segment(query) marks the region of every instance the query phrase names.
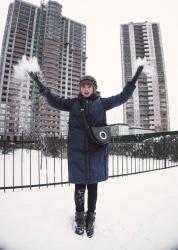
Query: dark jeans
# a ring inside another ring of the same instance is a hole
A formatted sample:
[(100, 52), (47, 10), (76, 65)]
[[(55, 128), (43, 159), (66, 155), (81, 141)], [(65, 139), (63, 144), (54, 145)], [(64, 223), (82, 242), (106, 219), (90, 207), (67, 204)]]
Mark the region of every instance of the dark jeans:
[(96, 208), (97, 194), (97, 189), (98, 183), (93, 183), (95, 184), (75, 184), (75, 191), (74, 196), (76, 208), (76, 212), (82, 212), (86, 210), (84, 210), (85, 196), (85, 191), (87, 186), (88, 194), (88, 212), (94, 212)]

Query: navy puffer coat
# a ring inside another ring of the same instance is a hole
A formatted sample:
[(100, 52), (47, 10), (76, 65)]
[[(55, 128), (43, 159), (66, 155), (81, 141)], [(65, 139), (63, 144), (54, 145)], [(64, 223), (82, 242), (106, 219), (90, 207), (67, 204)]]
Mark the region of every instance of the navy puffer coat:
[(67, 99), (58, 96), (52, 93), (49, 88), (46, 88), (43, 94), (47, 99), (48, 103), (53, 107), (60, 110), (69, 112), (69, 121), (68, 144), (68, 164), (69, 182), (77, 184), (89, 184), (104, 181), (108, 179), (108, 145), (99, 148), (88, 141), (86, 132), (80, 111), (81, 105), (85, 107), (86, 114), (91, 125), (95, 126), (99, 124), (106, 124), (106, 111), (109, 110), (126, 102), (132, 94), (135, 88), (135, 85), (131, 83), (128, 83), (120, 94), (110, 97), (106, 98), (102, 98), (98, 95), (93, 95), (89, 98), (85, 98), (79, 95), (78, 98)]

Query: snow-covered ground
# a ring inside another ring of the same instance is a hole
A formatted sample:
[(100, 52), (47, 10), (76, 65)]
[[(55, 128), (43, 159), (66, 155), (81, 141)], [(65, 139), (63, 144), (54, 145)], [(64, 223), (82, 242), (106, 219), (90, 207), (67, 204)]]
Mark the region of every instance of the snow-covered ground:
[(4, 194), (2, 190), (0, 194), (0, 249), (5, 250), (96, 250), (100, 249), (105, 250), (174, 250), (178, 249), (178, 218), (177, 214), (178, 208), (178, 168), (158, 171), (126, 177), (115, 178), (99, 184), (97, 209), (96, 228), (94, 237), (90, 239), (85, 236), (74, 235), (74, 207), (73, 196), (74, 186), (70, 185), (46, 188), (28, 190), (22, 191), (8, 191)]

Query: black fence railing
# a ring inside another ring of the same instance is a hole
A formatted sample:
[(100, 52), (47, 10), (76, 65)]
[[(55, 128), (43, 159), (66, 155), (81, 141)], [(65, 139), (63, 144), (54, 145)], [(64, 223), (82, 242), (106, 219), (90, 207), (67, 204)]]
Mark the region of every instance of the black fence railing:
[(172, 131), (174, 132), (151, 133), (147, 134), (129, 135), (124, 136), (114, 137), (112, 143), (110, 143), (110, 177), (115, 177), (146, 172), (151, 171), (174, 167), (178, 166), (178, 131)]
[[(35, 187), (39, 188), (66, 184), (69, 184), (68, 179), (67, 156), (67, 140), (60, 138), (52, 138), (42, 137), (38, 140), (32, 140), (21, 137), (21, 141), (0, 140), (0, 190), (4, 190), (4, 192), (8, 189), (22, 189), (27, 188), (31, 189)], [(178, 166), (178, 131), (157, 133), (132, 135), (113, 137), (109, 145), (109, 150), (110, 154), (109, 159), (109, 177), (111, 178), (128, 175), (169, 168)]]

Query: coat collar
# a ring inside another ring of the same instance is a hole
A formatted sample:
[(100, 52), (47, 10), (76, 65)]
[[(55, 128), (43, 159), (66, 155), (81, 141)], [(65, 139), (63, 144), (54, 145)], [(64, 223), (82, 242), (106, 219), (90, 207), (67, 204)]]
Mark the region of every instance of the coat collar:
[(81, 100), (94, 100), (98, 98), (99, 96), (100, 98), (100, 92), (97, 91), (97, 92), (88, 97), (84, 97), (81, 93), (78, 95), (78, 99)]

